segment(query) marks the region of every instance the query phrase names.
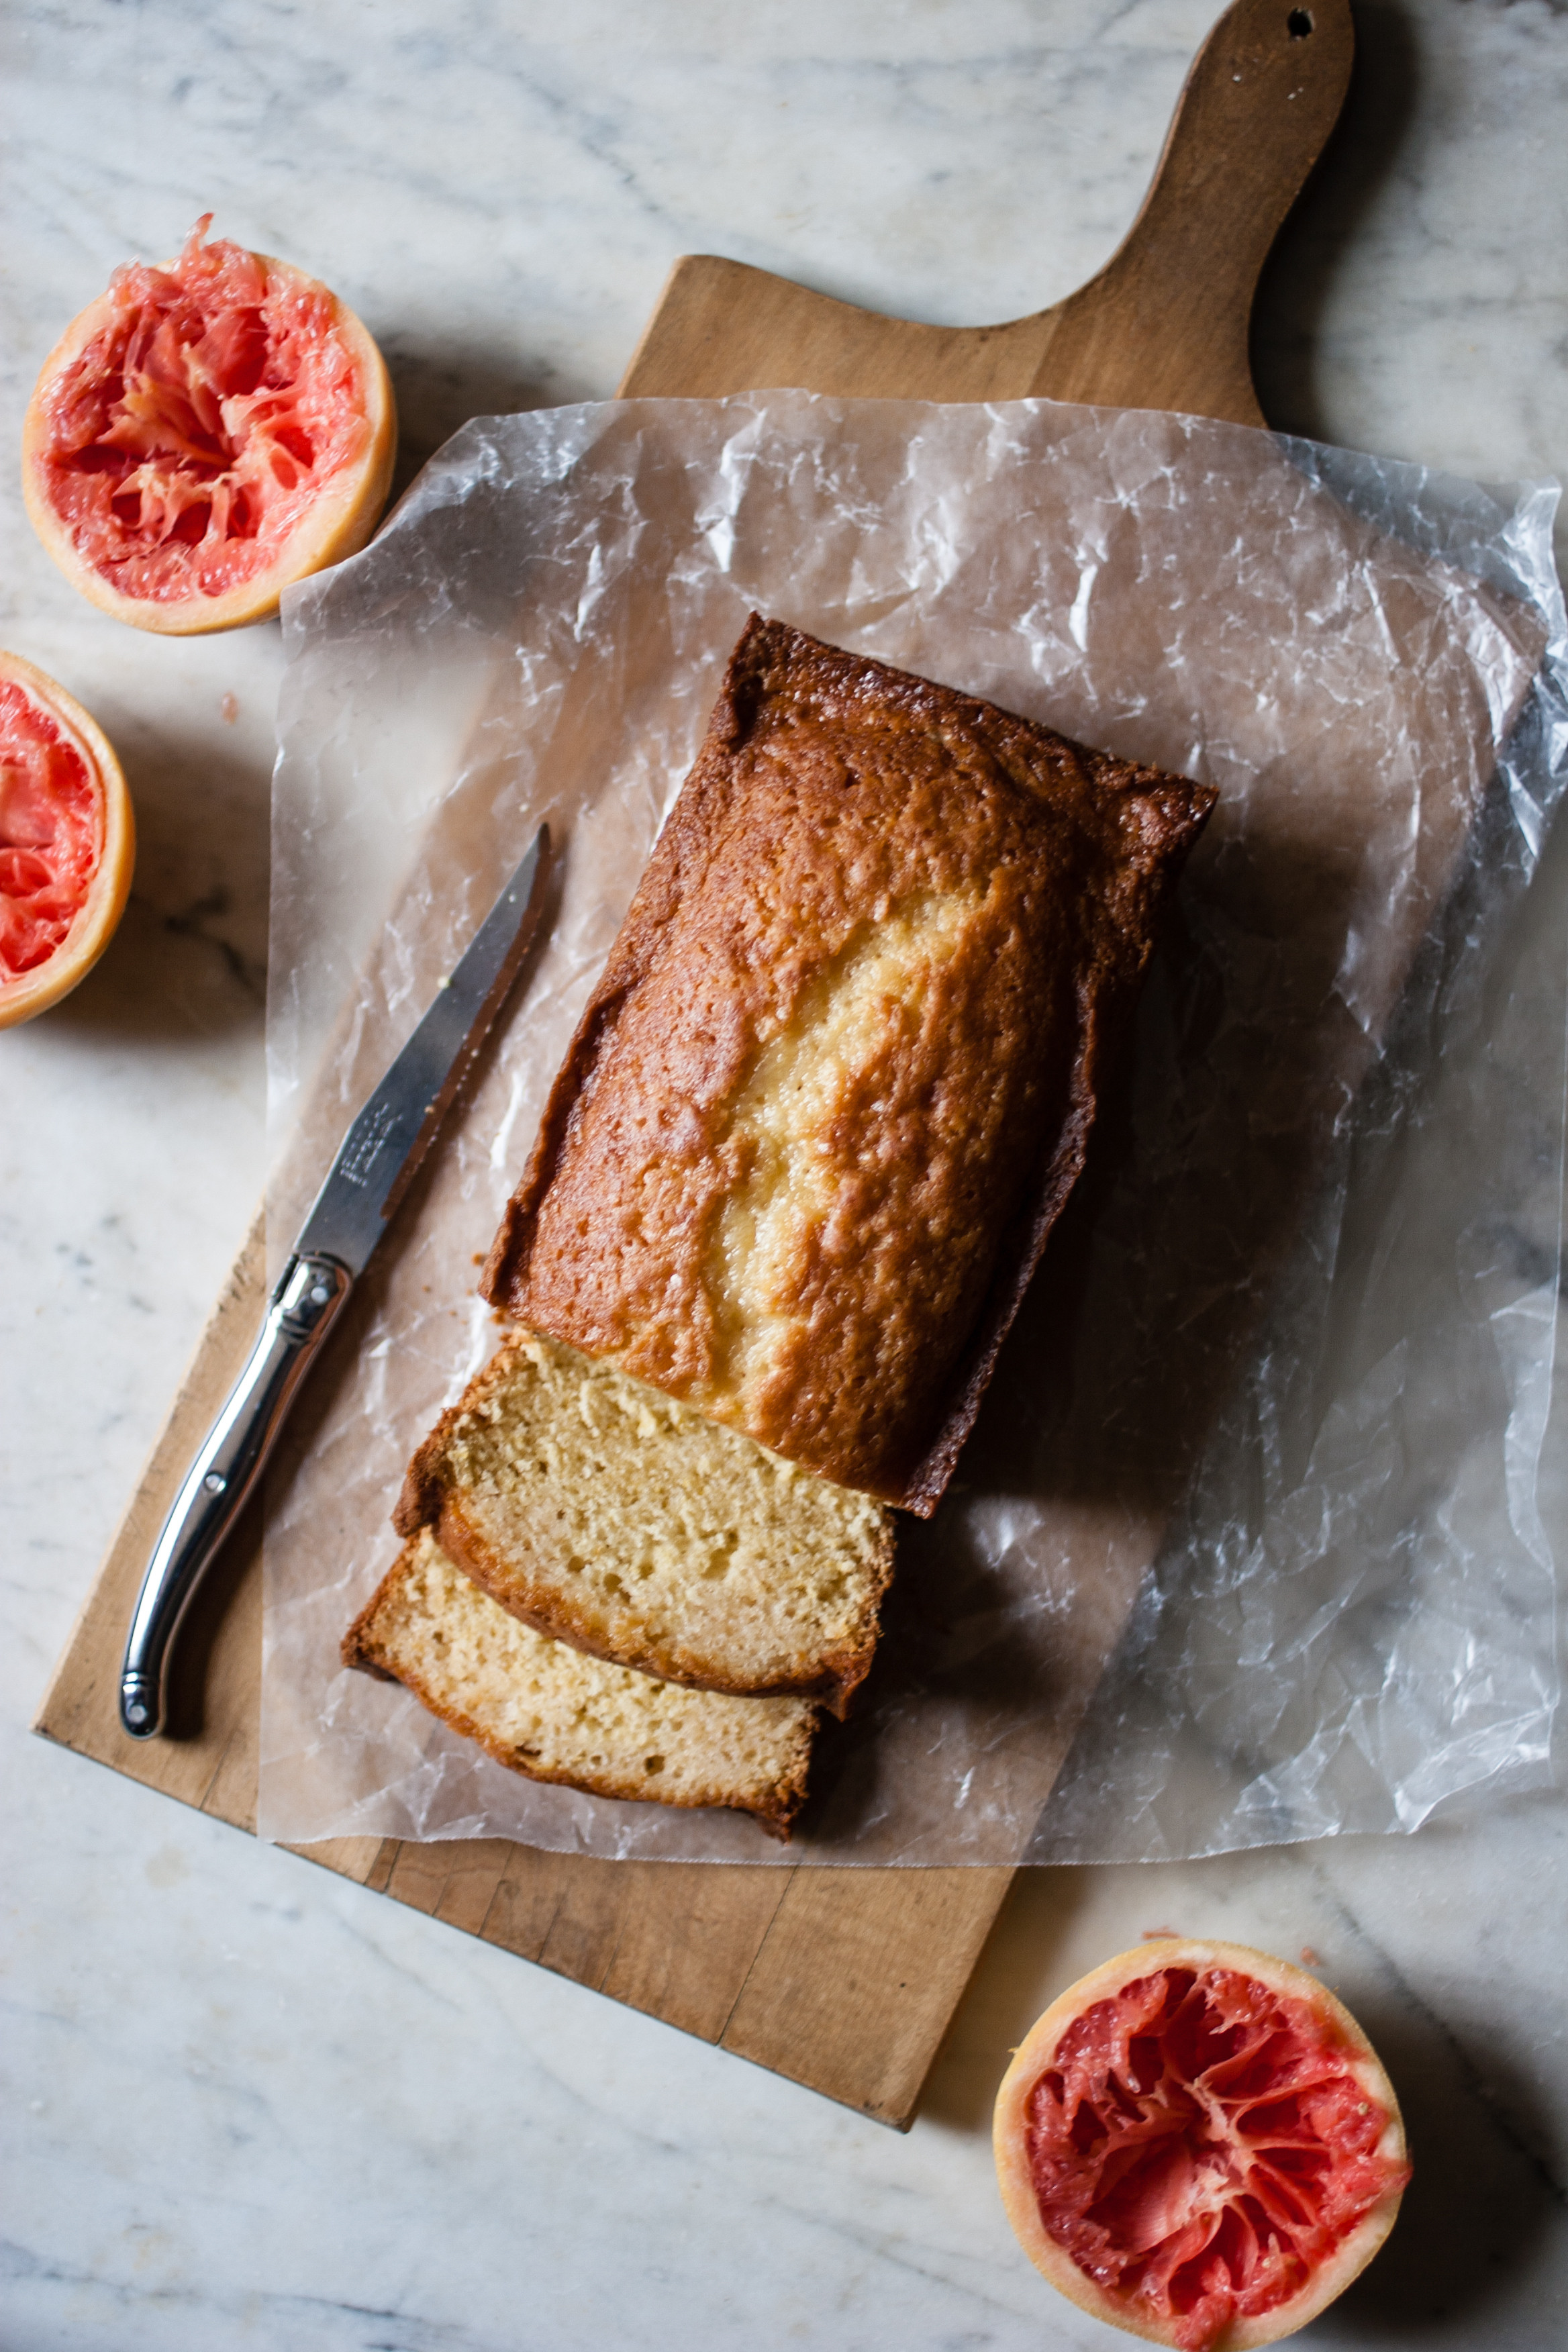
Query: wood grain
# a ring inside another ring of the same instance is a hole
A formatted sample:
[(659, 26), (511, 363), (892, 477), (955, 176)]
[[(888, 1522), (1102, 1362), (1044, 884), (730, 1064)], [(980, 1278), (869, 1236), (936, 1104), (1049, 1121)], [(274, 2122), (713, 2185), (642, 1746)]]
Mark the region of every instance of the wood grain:
[[(1053, 308), (1003, 326), (945, 330), (869, 313), (732, 261), (700, 256), (678, 262), (623, 381), (621, 395), (710, 396), (786, 384), (841, 395), (986, 401), (1034, 394), (1261, 423), (1246, 354), (1250, 306), (1264, 258), (1339, 113), (1352, 54), (1348, 0), (1293, 10), (1275, 0), (1237, 0), (1215, 28), (1189, 74), (1147, 199), (1121, 247), (1094, 280)], [(881, 1870), (617, 1864), (534, 1851), (495, 1840), (422, 1846), (371, 1837), (296, 1850), (343, 1875), (903, 2129), (1008, 1885), (1006, 1869)], [(147, 1558), (185, 1466), (235, 1380), (265, 1307), (263, 1236), (258, 1220), (236, 1264), (43, 1702), (35, 1727), (45, 1736), (241, 1828), (255, 1828), (260, 1653), (259, 1515), (247, 1514), (207, 1583), (182, 1640), (179, 1692), (200, 1711), (174, 1726), (178, 1736), (137, 1744), (120, 1730), (116, 1692), (126, 1625)]]

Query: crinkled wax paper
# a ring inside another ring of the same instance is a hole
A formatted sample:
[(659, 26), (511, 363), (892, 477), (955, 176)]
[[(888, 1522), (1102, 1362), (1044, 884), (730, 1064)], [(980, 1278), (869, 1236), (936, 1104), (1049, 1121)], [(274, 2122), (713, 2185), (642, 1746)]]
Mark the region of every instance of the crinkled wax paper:
[[(276, 1265), (337, 1142), (542, 818), (563, 848), (545, 940), (299, 1408), (270, 1487), (260, 1816), (273, 1838), (500, 1836), (597, 1854), (878, 1864), (1187, 1854), (1266, 1840), (1412, 1824), (1455, 1791), (1541, 1769), (1556, 1689), (1552, 1562), (1538, 1500), (1553, 1353), (1563, 1104), (1564, 972), (1539, 942), (1537, 860), (1568, 766), (1562, 609), (1550, 559), (1552, 488), (1489, 490), (1196, 420), (1030, 402), (987, 407), (835, 402), (788, 392), (712, 403), (626, 403), (473, 422), (439, 454), (369, 551), (290, 595), (276, 799), (269, 1061), (276, 1160), (268, 1222)], [(1143, 995), (1133, 1051), (945, 1503), (929, 1525), (908, 1524), (868, 1705), (820, 1740), (811, 1807), (786, 1858), (745, 1817), (602, 1801), (512, 1776), (392, 1686), (340, 1669), (338, 1641), (396, 1551), (388, 1518), (408, 1454), (496, 1342), (472, 1286), (563, 1051), (705, 724), (730, 648), (753, 607), (1107, 746), (1214, 781), (1222, 795)]]

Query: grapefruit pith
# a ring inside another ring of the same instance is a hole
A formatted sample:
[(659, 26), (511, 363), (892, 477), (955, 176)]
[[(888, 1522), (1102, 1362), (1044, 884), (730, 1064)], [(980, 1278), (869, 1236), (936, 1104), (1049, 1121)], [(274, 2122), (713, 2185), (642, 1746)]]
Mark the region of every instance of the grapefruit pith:
[(131, 803), (120, 764), (107, 740), (88, 713), (53, 680), (20, 657), (0, 652), (0, 1029), (17, 1024), (58, 1002), (86, 975), (108, 944), (126, 903), (134, 857), (134, 829)]
[(1367, 2264), (1391, 2228), (1409, 2172), (1399, 2107), (1384, 2069), (1354, 2019), (1314, 1978), (1281, 1960), (1233, 1944), (1159, 1938), (1108, 1962), (1065, 1992), (1033, 2027), (1005, 2076), (995, 2105), (994, 2147), (1004, 2205), (1026, 2253), (1048, 2280), (1081, 2307), (1132, 2334), (1189, 2352), (1247, 2352), (1304, 2326)]
[(211, 215), (203, 216), (178, 258), (158, 268), (134, 263), (117, 269), (105, 294), (77, 317), (43, 366), (24, 425), (23, 476), (27, 509), (45, 546), (73, 583), (102, 609), (140, 627), (174, 635), (226, 629), (270, 615), (284, 587), (355, 552), (367, 542), (386, 498), (396, 444), (392, 387), (378, 349), (362, 323), (325, 287), (287, 265), (225, 241), (203, 242)]

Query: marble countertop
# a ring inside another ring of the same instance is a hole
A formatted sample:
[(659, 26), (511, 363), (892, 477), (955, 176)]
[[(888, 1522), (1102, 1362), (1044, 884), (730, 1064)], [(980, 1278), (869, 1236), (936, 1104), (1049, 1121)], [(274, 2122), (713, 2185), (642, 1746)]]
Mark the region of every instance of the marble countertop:
[[(1550, 1794), (1454, 1811), (1406, 1840), (1351, 1839), (1187, 1864), (1032, 1872), (1018, 1879), (907, 2138), (27, 1738), (29, 1717), (259, 1192), (268, 782), (281, 646), (275, 625), (183, 644), (130, 633), (79, 602), (36, 545), (7, 478), (1, 638), (79, 694), (122, 751), (142, 828), (136, 891), (111, 954), (64, 1006), (0, 1043), (0, 1429), (4, 1430), (6, 2061), (0, 2336), (7, 2350), (501, 2352), (784, 2344), (859, 2352), (1121, 2342), (1057, 2300), (1016, 2253), (994, 2192), (988, 2106), (1009, 2049), (1056, 1990), (1153, 1926), (1314, 1952), (1384, 2051), (1406, 2104), (1419, 2170), (1395, 2239), (1312, 2341), (1547, 2352), (1568, 2308), (1568, 2041), (1563, 2029), (1564, 1802)], [(675, 257), (719, 250), (875, 307), (947, 322), (1013, 316), (1062, 295), (1104, 260), (1134, 210), (1211, 0), (799, 0), (787, 13), (693, 1), (381, 0), (16, 3), (5, 19), (7, 236), (0, 387), (9, 446), (45, 352), (126, 255), (165, 253), (209, 207), (220, 232), (315, 270), (360, 311), (388, 353), (405, 424), (402, 480), (468, 415), (609, 394)], [(1257, 316), (1257, 375), (1271, 419), (1318, 436), (1490, 478), (1568, 470), (1568, 309), (1560, 261), (1568, 170), (1568, 18), (1558, 0), (1365, 0), (1357, 82), (1340, 138), (1269, 266)], [(1554, 1535), (1568, 1547), (1568, 1444), (1551, 1463)]]

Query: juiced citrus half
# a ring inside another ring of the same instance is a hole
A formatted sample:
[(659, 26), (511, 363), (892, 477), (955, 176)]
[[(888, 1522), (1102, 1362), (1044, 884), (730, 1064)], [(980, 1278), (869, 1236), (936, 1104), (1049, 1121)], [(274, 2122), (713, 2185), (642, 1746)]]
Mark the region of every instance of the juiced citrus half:
[(1394, 2089), (1365, 2036), (1346, 2009), (1312, 1977), (1279, 1959), (1232, 1944), (1159, 1938), (1108, 1962), (1065, 1992), (1036, 2023), (1003, 2080), (994, 2114), (994, 2147), (1004, 2206), (1026, 2253), (1047, 2279), (1083, 2309), (1141, 2337), (1191, 2352), (1245, 2352), (1304, 2326), (1366, 2265), (1392, 2226), (1410, 2170)]
[(43, 368), (25, 420), (23, 470), (26, 508), (46, 547), (76, 587), (116, 618), (168, 635), (230, 628), (273, 614), (283, 588), (356, 551), (367, 542), (388, 493), (395, 446), (395, 413), (385, 366), (367, 330), (326, 288), (285, 264), (224, 241), (203, 243), (210, 215), (198, 223), (179, 258), (160, 268), (133, 263), (116, 270), (107, 291), (74, 320)]
[(89, 715), (47, 675), (16, 656), (0, 653), (0, 1029), (16, 1024), (55, 1003), (84, 978), (110, 941), (129, 894), (134, 855), (133, 815), (122, 772), (112, 749)]

